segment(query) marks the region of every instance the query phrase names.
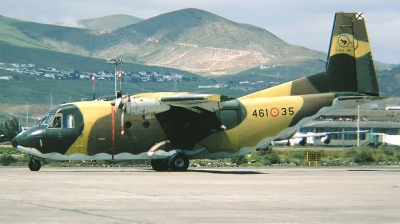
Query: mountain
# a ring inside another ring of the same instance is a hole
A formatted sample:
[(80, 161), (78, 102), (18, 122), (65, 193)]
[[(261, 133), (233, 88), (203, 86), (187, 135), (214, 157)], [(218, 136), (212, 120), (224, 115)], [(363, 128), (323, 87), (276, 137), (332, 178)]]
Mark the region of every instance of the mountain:
[[(167, 13), (114, 30), (107, 32), (96, 30), (48, 25), (27, 22), (1, 17), (0, 22), (8, 28), (13, 36), (17, 36), (18, 45), (28, 45), (25, 47), (39, 48), (71, 54), (76, 54), (81, 56), (105, 59), (112, 58), (121, 58), (128, 62), (173, 68), (187, 71), (205, 76), (233, 74), (264, 65), (275, 65), (306, 62), (325, 59), (325, 54), (302, 47), (290, 45), (266, 30), (250, 25), (233, 22), (213, 14), (197, 9), (190, 8)], [(105, 17), (103, 21), (114, 17)]]
[(177, 68), (204, 75), (218, 75), (235, 73), (265, 64), (278, 64), (296, 61), (303, 61), (327, 58), (323, 53), (314, 51), (301, 47), (288, 44), (266, 30), (251, 25), (236, 23), (210, 13), (196, 9), (185, 9), (160, 15), (133, 25), (119, 29), (113, 34), (119, 37), (119, 43), (111, 48), (103, 48), (102, 55), (115, 56), (145, 64)]

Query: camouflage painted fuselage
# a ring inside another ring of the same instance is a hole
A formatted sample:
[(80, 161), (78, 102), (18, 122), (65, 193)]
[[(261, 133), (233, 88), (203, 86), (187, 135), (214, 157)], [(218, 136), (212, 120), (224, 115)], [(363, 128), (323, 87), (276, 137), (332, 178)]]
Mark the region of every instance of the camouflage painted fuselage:
[[(124, 139), (120, 134), (120, 128), (117, 124), (115, 132), (115, 149), (113, 145), (113, 138), (111, 110), (115, 109), (106, 101), (81, 102), (61, 105), (52, 109), (49, 113), (62, 115), (64, 123), (60, 128), (50, 128), (45, 125), (38, 125), (19, 135), (15, 141), (18, 149), (39, 157), (55, 159), (116, 159), (120, 160), (161, 158), (170, 156), (167, 154), (149, 154), (149, 150), (158, 143), (168, 141), (169, 149), (163, 149), (164, 153), (173, 150), (185, 151), (189, 158), (209, 158), (237, 156), (258, 148), (266, 147), (273, 140), (289, 131), (297, 128), (299, 124), (316, 116), (321, 109), (331, 107), (335, 98), (334, 94), (316, 94), (312, 95), (240, 99), (231, 100), (221, 104), (221, 109), (214, 112), (200, 109), (196, 112), (180, 107), (171, 107), (168, 111), (148, 117), (137, 115), (126, 115), (124, 120), (125, 132)], [(74, 127), (67, 127), (66, 116), (74, 116)], [(116, 124), (120, 123), (120, 116), (115, 116)], [(148, 96), (153, 98), (155, 93)], [(163, 96), (162, 92), (156, 95)]]

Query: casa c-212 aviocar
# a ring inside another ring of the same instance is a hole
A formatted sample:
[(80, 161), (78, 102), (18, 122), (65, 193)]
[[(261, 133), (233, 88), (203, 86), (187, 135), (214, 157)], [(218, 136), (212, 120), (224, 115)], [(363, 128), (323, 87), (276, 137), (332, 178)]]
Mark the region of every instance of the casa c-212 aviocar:
[[(16, 136), (12, 141), (12, 145), (17, 149), (30, 155), (32, 159), (29, 163), (30, 170), (36, 171), (41, 168), (40, 159), (69, 160), (107, 160), (116, 161), (141, 159), (151, 160), (151, 167), (157, 171), (184, 171), (188, 169), (189, 159), (206, 158), (225, 158), (243, 155), (254, 150), (267, 147), (273, 140), (290, 138), (302, 124), (330, 110), (356, 105), (379, 98), (379, 90), (363, 13), (346, 13), (340, 12), (335, 15), (325, 71), (311, 76), (305, 77), (234, 99), (220, 95), (210, 94), (194, 94), (183, 92), (171, 92), (143, 93), (116, 99), (111, 106), (109, 101), (76, 102), (62, 104), (52, 108), (41, 122)], [(115, 117), (113, 108), (119, 108)], [(114, 129), (115, 123), (120, 124)]]

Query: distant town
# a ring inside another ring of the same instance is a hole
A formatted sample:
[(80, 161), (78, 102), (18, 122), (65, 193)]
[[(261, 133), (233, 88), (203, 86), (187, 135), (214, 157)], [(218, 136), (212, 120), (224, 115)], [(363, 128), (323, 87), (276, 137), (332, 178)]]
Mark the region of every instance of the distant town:
[[(53, 67), (36, 68), (35, 64), (30, 63), (26, 64), (22, 63), (0, 63), (0, 71), (3, 70), (20, 74), (24, 74), (40, 78), (63, 80), (92, 80), (94, 74), (94, 81), (115, 81), (115, 76), (114, 72), (101, 71), (91, 72), (83, 72), (76, 70), (59, 70)], [(192, 78), (186, 77), (183, 75), (175, 73), (170, 73), (162, 74), (155, 71), (144, 71), (134, 72), (119, 70), (118, 71), (121, 75), (123, 82), (139, 83), (158, 82), (183, 82), (198, 81), (197, 77)], [(239, 81), (241, 82), (226, 84), (203, 85), (197, 86), (200, 89), (228, 88), (246, 91), (250, 91), (258, 87), (269, 87), (279, 85), (279, 82), (249, 81)], [(0, 81), (3, 80), (9, 81), (15, 78), (9, 75), (0, 75)], [(267, 69), (263, 67), (260, 69)]]
[[(83, 72), (75, 70), (58, 70), (54, 67), (36, 68), (34, 64), (5, 63), (0, 63), (0, 70), (4, 70), (12, 72), (21, 73), (29, 75), (34, 76), (51, 79), (65, 80), (72, 79), (92, 80), (92, 74), (95, 73), (95, 81), (114, 81), (114, 73), (109, 72), (105, 71), (89, 72)], [(182, 75), (175, 73), (160, 74), (154, 71), (150, 72), (146, 71), (136, 73), (119, 70), (123, 78), (123, 82), (131, 82), (135, 83), (146, 82), (165, 82), (176, 81), (180, 82), (185, 81), (191, 81), (190, 78), (187, 78)], [(14, 78), (11, 76), (0, 76), (0, 79), (5, 80), (10, 80)]]

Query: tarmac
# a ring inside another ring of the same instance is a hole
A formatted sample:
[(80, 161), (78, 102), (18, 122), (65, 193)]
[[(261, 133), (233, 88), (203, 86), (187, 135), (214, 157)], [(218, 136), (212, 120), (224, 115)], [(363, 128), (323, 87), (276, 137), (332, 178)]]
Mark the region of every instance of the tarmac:
[(0, 167), (0, 223), (400, 223), (400, 166), (393, 167), (336, 167), (332, 168), (318, 167), (292, 168), (221, 168), (209, 169), (191, 168), (186, 172), (155, 172), (148, 168), (64, 168), (44, 167), (38, 172), (30, 172), (27, 167)]

